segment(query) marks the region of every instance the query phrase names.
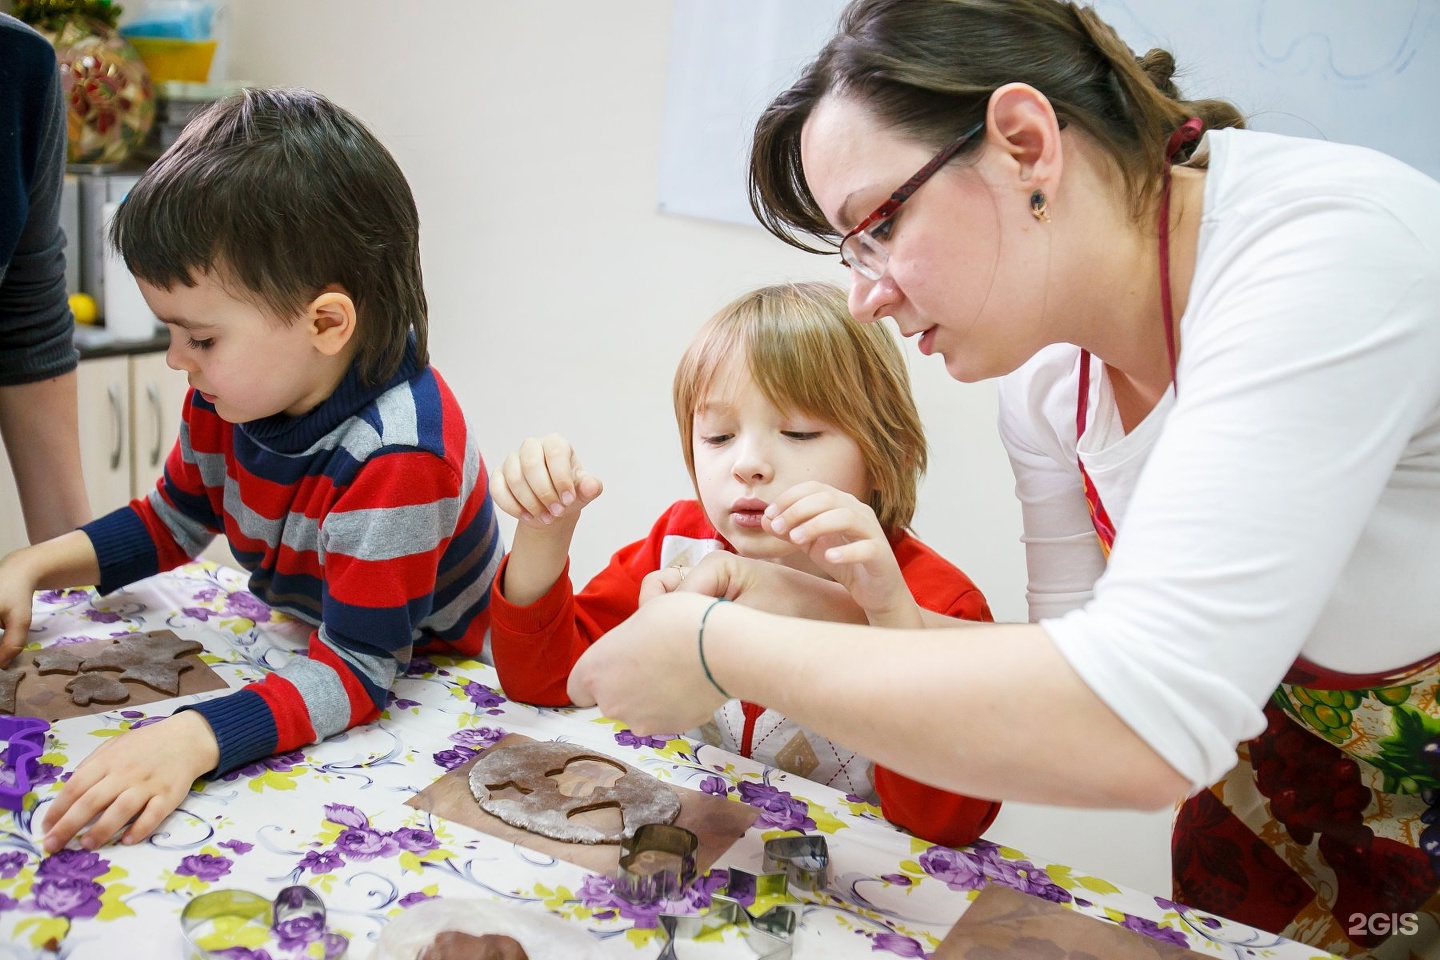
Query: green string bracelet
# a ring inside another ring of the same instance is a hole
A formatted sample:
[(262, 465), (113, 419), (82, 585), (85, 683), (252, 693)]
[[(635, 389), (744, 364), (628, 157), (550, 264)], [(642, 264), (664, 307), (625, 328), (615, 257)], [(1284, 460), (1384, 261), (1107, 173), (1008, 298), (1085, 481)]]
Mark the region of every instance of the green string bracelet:
[(728, 700), (733, 698), (718, 683), (711, 672), (705, 657), (704, 648), (704, 634), (706, 621), (715, 607), (722, 602), (727, 602), (727, 598), (721, 597), (715, 599), (707, 608), (700, 621), (697, 638), (697, 644), (700, 662), (705, 675), (715, 689)]

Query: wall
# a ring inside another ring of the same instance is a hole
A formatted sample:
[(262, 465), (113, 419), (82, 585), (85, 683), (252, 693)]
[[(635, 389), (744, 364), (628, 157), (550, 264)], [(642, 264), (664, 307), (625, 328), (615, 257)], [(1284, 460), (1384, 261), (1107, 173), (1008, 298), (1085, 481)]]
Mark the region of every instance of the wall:
[[(643, 535), (664, 504), (689, 494), (668, 398), (674, 365), (693, 331), (721, 304), (753, 285), (789, 279), (845, 279), (837, 263), (791, 250), (762, 231), (657, 212), (658, 172), (672, 10), (668, 0), (527, 0), (521, 4), (438, 0), (407, 6), (368, 0), (230, 0), (227, 51), (228, 77), (317, 88), (366, 119), (394, 153), (412, 183), (422, 215), (422, 250), (432, 317), (432, 354), (467, 410), (492, 467), (525, 437), (557, 431), (572, 439), (587, 468), (607, 482), (606, 494), (587, 510), (571, 557), (580, 582), (599, 569), (614, 549)], [(907, 343), (918, 397), (932, 442), (932, 463), (916, 524), (919, 534), (975, 578), (1001, 619), (1024, 620), (1024, 570), (1011, 475), (996, 436), (993, 386), (957, 384)], [(1019, 848), (1155, 892), (1167, 891), (1166, 817), (1078, 812), (1008, 806), (990, 835)]]

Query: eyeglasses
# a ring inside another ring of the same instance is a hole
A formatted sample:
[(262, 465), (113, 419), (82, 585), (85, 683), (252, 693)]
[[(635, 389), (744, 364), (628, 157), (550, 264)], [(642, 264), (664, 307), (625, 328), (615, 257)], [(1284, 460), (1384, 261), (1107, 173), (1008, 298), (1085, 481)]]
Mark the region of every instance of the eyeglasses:
[(873, 281), (879, 280), (888, 262), (888, 250), (872, 231), (893, 216), (902, 204), (908, 199), (938, 170), (954, 156), (973, 137), (984, 129), (985, 124), (983, 120), (946, 146), (900, 187), (878, 208), (847, 233), (840, 243), (840, 260), (843, 265), (854, 270), (867, 279)]

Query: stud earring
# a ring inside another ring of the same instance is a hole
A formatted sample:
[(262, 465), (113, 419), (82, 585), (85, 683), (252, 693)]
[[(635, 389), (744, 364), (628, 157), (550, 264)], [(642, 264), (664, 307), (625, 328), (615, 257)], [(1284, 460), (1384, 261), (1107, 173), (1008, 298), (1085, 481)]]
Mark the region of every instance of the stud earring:
[(1044, 222), (1050, 222), (1050, 217), (1048, 213), (1048, 201), (1043, 191), (1037, 189), (1030, 195), (1030, 210), (1032, 215), (1036, 220)]

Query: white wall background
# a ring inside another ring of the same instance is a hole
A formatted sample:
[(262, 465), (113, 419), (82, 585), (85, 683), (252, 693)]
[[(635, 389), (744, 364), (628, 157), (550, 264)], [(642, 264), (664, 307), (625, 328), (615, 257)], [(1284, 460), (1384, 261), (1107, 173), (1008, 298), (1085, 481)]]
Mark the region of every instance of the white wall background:
[[(316, 88), (365, 119), (394, 153), (416, 193), (422, 219), (422, 251), (431, 310), (432, 356), (465, 408), (492, 465), (527, 436), (557, 431), (572, 439), (588, 468), (608, 484), (579, 527), (572, 562), (578, 582), (597, 572), (614, 549), (642, 536), (664, 505), (690, 493), (670, 407), (672, 369), (693, 332), (716, 309), (751, 286), (790, 279), (845, 279), (836, 262), (799, 253), (759, 230), (658, 212), (657, 197), (672, 10), (669, 0), (527, 0), (507, 3), (443, 0), (406, 4), (368, 0), (229, 0), (225, 77)], [(1011, 476), (996, 435), (993, 386), (957, 384), (907, 344), (917, 395), (933, 448), (916, 527), (921, 536), (973, 577), (1001, 619), (1024, 620), (1024, 570)], [(988, 836), (1025, 851), (1155, 893), (1168, 893), (1168, 816), (1079, 812), (1008, 805)]]

